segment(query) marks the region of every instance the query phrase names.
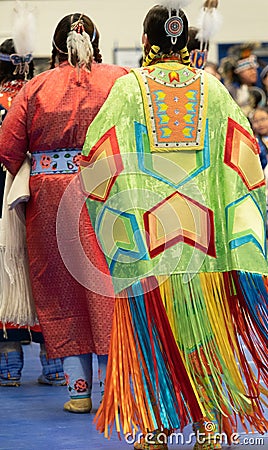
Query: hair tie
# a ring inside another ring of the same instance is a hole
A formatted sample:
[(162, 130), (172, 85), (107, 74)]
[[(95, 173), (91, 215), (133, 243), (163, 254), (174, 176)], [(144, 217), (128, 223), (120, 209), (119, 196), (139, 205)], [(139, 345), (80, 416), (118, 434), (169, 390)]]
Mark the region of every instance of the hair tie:
[(94, 28), (93, 29), (93, 34), (91, 40), (92, 44), (94, 40), (95, 40), (97, 32), (96, 29), (95, 24), (93, 24)]
[(79, 34), (81, 34), (85, 31), (84, 26), (84, 21), (82, 20), (83, 14), (81, 14), (78, 20), (72, 23), (71, 26), (71, 30), (69, 31), (74, 31)]
[(160, 49), (160, 47), (156, 45), (152, 45), (148, 54), (148, 55), (145, 56), (143, 61), (142, 66), (148, 66), (157, 55)]
[(10, 59), (10, 55), (6, 54), (0, 52), (0, 61), (11, 62)]
[(189, 53), (187, 47), (184, 47), (184, 48), (180, 50), (180, 56), (183, 64), (187, 66), (191, 66), (191, 63)]

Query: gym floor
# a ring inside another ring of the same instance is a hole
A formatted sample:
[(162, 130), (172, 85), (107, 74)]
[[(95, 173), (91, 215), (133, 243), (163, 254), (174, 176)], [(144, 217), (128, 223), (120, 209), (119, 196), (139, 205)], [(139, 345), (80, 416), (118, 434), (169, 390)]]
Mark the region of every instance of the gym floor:
[[(63, 410), (63, 403), (68, 400), (67, 388), (41, 385), (36, 381), (41, 372), (41, 364), (39, 358), (39, 345), (35, 343), (23, 346), (24, 354), (24, 364), (21, 387), (0, 387), (0, 450), (103, 450), (108, 449), (112, 450), (133, 449), (132, 443), (127, 443), (123, 436), (121, 442), (114, 431), (111, 440), (106, 439), (96, 431), (93, 420), (100, 401), (100, 391), (97, 379), (96, 359), (94, 360), (93, 409), (90, 414), (71, 414)], [(268, 435), (250, 434), (244, 435), (240, 426), (240, 445), (233, 445), (233, 449), (239, 450), (246, 446), (251, 450), (268, 450)], [(188, 441), (192, 429), (189, 425), (184, 431), (183, 437), (179, 435), (169, 446), (169, 450), (189, 450), (193, 448), (194, 441), (190, 445)], [(225, 445), (224, 450), (231, 449)]]

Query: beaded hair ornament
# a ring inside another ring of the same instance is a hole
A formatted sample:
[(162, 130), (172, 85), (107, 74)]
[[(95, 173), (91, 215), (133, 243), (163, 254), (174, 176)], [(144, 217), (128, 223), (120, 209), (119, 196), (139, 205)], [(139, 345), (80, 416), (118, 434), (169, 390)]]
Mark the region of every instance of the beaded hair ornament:
[[(183, 28), (184, 26), (183, 21), (179, 14), (180, 9), (188, 5), (192, 0), (162, 0), (160, 4), (168, 9), (169, 15), (168, 19), (165, 22), (164, 27), (166, 34), (171, 40), (171, 44), (174, 45), (177, 43), (177, 39), (180, 37), (183, 32)], [(156, 58), (160, 50), (160, 47), (156, 45), (152, 45), (148, 55), (145, 56), (143, 60), (143, 66), (146, 66), (150, 64), (154, 58)], [(186, 46), (180, 50), (180, 56), (183, 64), (190, 65), (189, 53)], [(173, 13), (175, 9), (175, 14)]]
[[(164, 25), (164, 28), (166, 32), (167, 36), (169, 36), (171, 40), (172, 45), (175, 45), (179, 36), (183, 33), (183, 21), (179, 14), (179, 10), (183, 8), (189, 4), (193, 0), (163, 0), (160, 5), (167, 7), (169, 12), (169, 16)], [(172, 10), (176, 11), (175, 15), (172, 15)]]
[(62, 51), (56, 44), (53, 38), (53, 44), (59, 53), (68, 55), (68, 63), (74, 67), (77, 65), (73, 63), (73, 57), (76, 57), (78, 68), (84, 68), (89, 71), (90, 71), (94, 53), (92, 45), (96, 37), (97, 32), (94, 24), (93, 34), (91, 40), (89, 34), (85, 31), (83, 18), (84, 14), (81, 14), (77, 21), (71, 23), (70, 31), (68, 34), (66, 43), (68, 52)]
[(11, 62), (15, 66), (14, 75), (19, 74), (24, 74), (26, 79), (29, 72), (29, 65), (33, 58), (33, 52), (35, 36), (35, 18), (33, 13), (24, 2), (17, 1), (14, 9), (13, 34), (13, 40), (16, 53), (8, 55), (9, 54), (0, 53), (0, 61)]

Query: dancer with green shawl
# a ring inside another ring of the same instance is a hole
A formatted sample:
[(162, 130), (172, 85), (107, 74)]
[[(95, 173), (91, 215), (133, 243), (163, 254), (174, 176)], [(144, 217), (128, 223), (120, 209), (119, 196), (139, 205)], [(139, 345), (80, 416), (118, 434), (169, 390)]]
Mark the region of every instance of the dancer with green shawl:
[[(155, 439), (134, 444), (137, 449), (166, 449), (168, 444), (157, 439), (162, 429), (167, 434), (193, 421), (196, 433), (204, 433), (206, 439), (195, 442), (195, 450), (221, 448), (213, 432), (220, 431), (226, 433), (231, 443), (237, 417), (245, 427), (263, 433), (267, 428), (262, 406), (267, 384), (267, 268), (265, 226), (265, 184), (256, 143), (247, 120), (221, 83), (213, 76), (190, 66), (187, 48), (188, 30), (187, 18), (181, 9), (155, 6), (148, 13), (144, 21), (144, 61), (142, 67), (117, 80), (107, 100), (88, 130), (80, 170), (82, 188), (87, 197), (88, 211), (113, 279), (116, 301), (104, 398), (96, 417), (97, 428), (108, 437), (114, 424), (118, 433), (155, 432)], [(246, 352), (250, 354), (251, 364), (247, 361)]]

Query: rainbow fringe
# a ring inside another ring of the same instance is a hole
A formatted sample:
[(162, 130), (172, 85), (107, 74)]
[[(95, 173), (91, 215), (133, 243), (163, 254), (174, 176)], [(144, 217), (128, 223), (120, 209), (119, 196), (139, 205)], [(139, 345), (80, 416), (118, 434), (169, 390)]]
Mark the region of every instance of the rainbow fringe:
[[(185, 283), (185, 275), (172, 275), (168, 278), (148, 278), (136, 283), (125, 291), (116, 301), (109, 359), (107, 370), (104, 398), (95, 418), (97, 429), (107, 437), (111, 435), (114, 425), (119, 435), (136, 432), (140, 429), (143, 433), (159, 429), (181, 429), (190, 422), (198, 422), (203, 417), (210, 418), (213, 409), (221, 415), (224, 431), (229, 434), (234, 430), (236, 418), (239, 417), (245, 429), (251, 428), (261, 433), (266, 432), (268, 424), (263, 414), (264, 397), (268, 395), (266, 388), (268, 379), (267, 368), (267, 292), (266, 281), (261, 275), (235, 271), (226, 273), (200, 273)], [(253, 362), (253, 366), (247, 361), (246, 350)]]

